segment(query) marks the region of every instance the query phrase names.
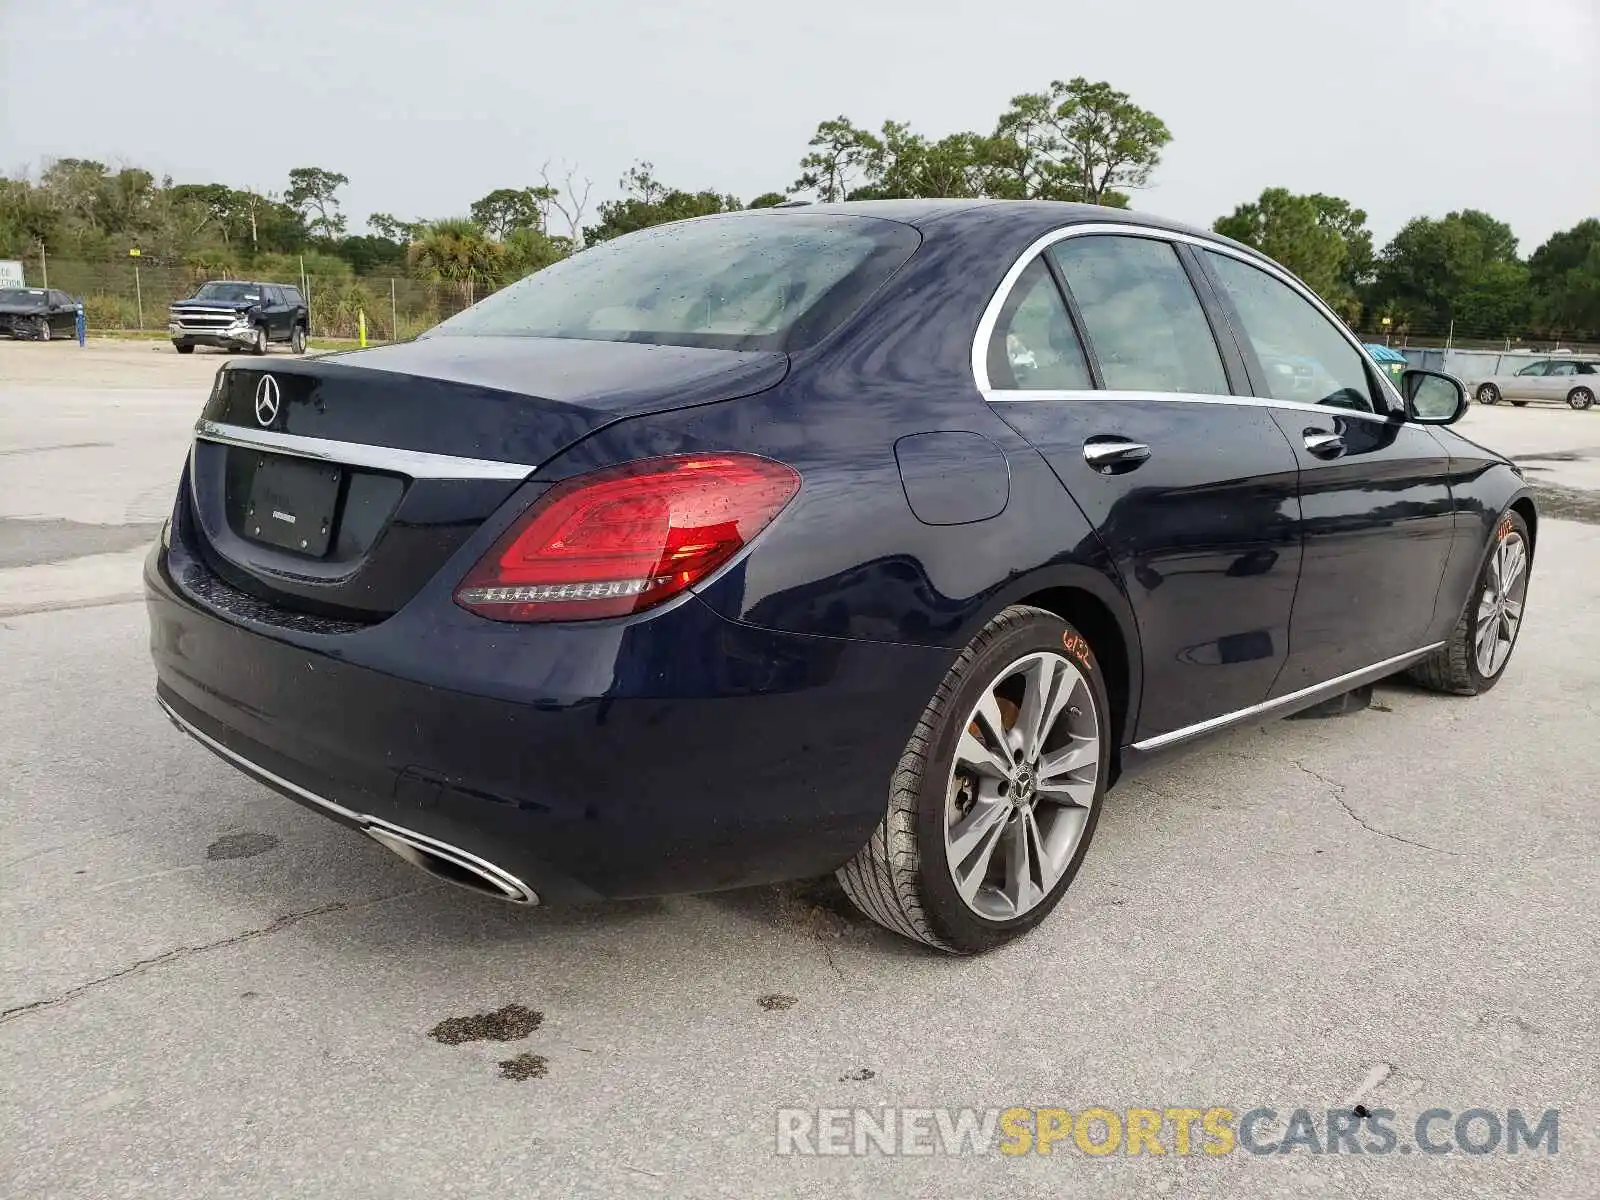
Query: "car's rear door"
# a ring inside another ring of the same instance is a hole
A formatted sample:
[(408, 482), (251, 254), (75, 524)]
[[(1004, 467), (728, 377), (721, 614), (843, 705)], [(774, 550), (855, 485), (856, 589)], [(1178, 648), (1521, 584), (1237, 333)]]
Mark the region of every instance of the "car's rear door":
[(1564, 402), (1568, 393), (1577, 384), (1578, 364), (1574, 361), (1551, 361), (1544, 375), (1537, 380), (1538, 388), (1537, 399), (1548, 401)]
[[(1406, 421), (1382, 386), (1366, 354), (1301, 287), (1264, 265), (1216, 248), (1199, 255), (1226, 305), (1259, 398), (1273, 404), (1272, 415), (1292, 445), (1300, 470), (1300, 506), (1304, 539), (1303, 562), (1291, 629), (1289, 662), (1273, 693), (1278, 696), (1325, 682), (1419, 648), (1429, 629), (1455, 530), (1454, 508), (1448, 481), (1448, 454), (1426, 428)], [(1310, 364), (1315, 403), (1303, 403), (1303, 387), (1290, 395), (1261, 363), (1286, 353), (1298, 354)]]
[(1155, 230), (1069, 231), (1043, 254), (1013, 270), (979, 330), (986, 354), (974, 367), (993, 409), (1041, 452), (1094, 528), (1114, 559), (1138, 621), (1144, 661), (1143, 702), (1132, 740), (1156, 738), (1262, 702), (1284, 663), (1300, 555), (1295, 456), (1267, 409), (1233, 394), (1246, 388), (1241, 360), (1227, 338), (1219, 349), (1213, 323), (1176, 248)]

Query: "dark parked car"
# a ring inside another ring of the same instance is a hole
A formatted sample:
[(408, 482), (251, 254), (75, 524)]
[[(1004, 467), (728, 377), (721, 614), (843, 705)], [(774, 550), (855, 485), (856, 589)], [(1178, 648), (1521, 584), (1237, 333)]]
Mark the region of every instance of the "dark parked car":
[(179, 353), (192, 353), (197, 345), (249, 350), (258, 355), (267, 353), (270, 342), (287, 343), (296, 355), (305, 353), (310, 314), (298, 287), (260, 282), (214, 281), (203, 284), (192, 298), (174, 303), (169, 310), (169, 335)]
[(585, 251), (484, 300), (416, 341), (264, 368), (230, 363), (207, 399), (169, 524), (145, 571), (159, 701), (176, 725), (249, 774), (444, 877), (520, 903), (728, 888), (836, 871), (855, 904), (887, 928), (953, 952), (981, 951), (1030, 928), (1058, 903), (1088, 849), (1105, 791), (1117, 778), (1210, 735), (1301, 710), (1403, 670), (1437, 691), (1476, 694), (1500, 680), (1521, 625), (1538, 515), (1516, 467), (1448, 430), (1467, 404), (1456, 380), (1413, 370), (1398, 391), (1315, 296), (1272, 262), (1226, 239), (1132, 214), (1055, 203), (924, 201), (822, 206), (717, 216), (645, 230)]
[(65, 293), (54, 289), (36, 288), (0, 288), (0, 332), (19, 339), (48, 341), (54, 338), (76, 338), (77, 302)]

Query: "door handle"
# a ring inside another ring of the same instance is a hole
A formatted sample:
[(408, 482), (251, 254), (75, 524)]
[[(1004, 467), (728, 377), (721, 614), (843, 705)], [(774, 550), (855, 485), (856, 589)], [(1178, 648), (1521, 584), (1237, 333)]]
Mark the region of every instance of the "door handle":
[(1083, 457), (1088, 464), (1101, 472), (1110, 474), (1122, 470), (1131, 470), (1150, 458), (1151, 452), (1149, 445), (1114, 436), (1104, 436), (1088, 439), (1083, 448)]
[(1334, 458), (1341, 456), (1346, 451), (1346, 445), (1342, 436), (1337, 433), (1313, 429), (1303, 430), (1304, 445), (1308, 452), (1319, 457)]

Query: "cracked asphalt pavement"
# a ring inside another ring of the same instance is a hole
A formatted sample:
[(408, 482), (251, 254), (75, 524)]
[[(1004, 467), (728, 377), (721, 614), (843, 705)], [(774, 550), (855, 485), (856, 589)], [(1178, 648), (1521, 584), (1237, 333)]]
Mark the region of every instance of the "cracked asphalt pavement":
[[(1593, 735), (1600, 696), (1600, 525), (1562, 519), (1542, 524), (1524, 634), (1501, 687), (1475, 700), (1438, 697), (1390, 681), (1365, 712), (1244, 731), (1113, 790), (1079, 881), (1052, 919), (1026, 940), (984, 958), (957, 961), (923, 952), (855, 916), (827, 881), (709, 896), (546, 910), (515, 910), (433, 882), (365, 840), (257, 786), (174, 731), (155, 709), (137, 588), (138, 526), (160, 521), (213, 361), (161, 360), (153, 350), (0, 345), (0, 1193), (36, 1197), (887, 1196), (1593, 1197), (1599, 1173), (1600, 762)], [(1083, 1155), (820, 1158), (774, 1154), (777, 1107), (975, 1106), (1325, 1108), (1359, 1104), (1412, 1115), (1428, 1108), (1561, 1111), (1558, 1154), (1322, 1155)], [(1473, 411), (1465, 430), (1491, 445), (1501, 433), (1531, 455), (1600, 446), (1600, 414)], [(438, 1028), (492, 1031), (441, 1040)]]

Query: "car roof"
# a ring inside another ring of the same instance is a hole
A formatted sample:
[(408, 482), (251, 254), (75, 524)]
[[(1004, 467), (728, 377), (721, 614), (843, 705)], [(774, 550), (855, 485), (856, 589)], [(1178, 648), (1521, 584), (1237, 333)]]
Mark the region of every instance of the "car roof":
[(1079, 203), (1042, 200), (935, 198), (852, 201), (788, 206), (781, 209), (751, 210), (758, 212), (829, 214), (878, 217), (914, 226), (930, 237), (958, 235), (1003, 224), (1031, 239), (1067, 225), (1111, 222), (1201, 238), (1270, 262), (1254, 248), (1215, 232), (1134, 210)]

